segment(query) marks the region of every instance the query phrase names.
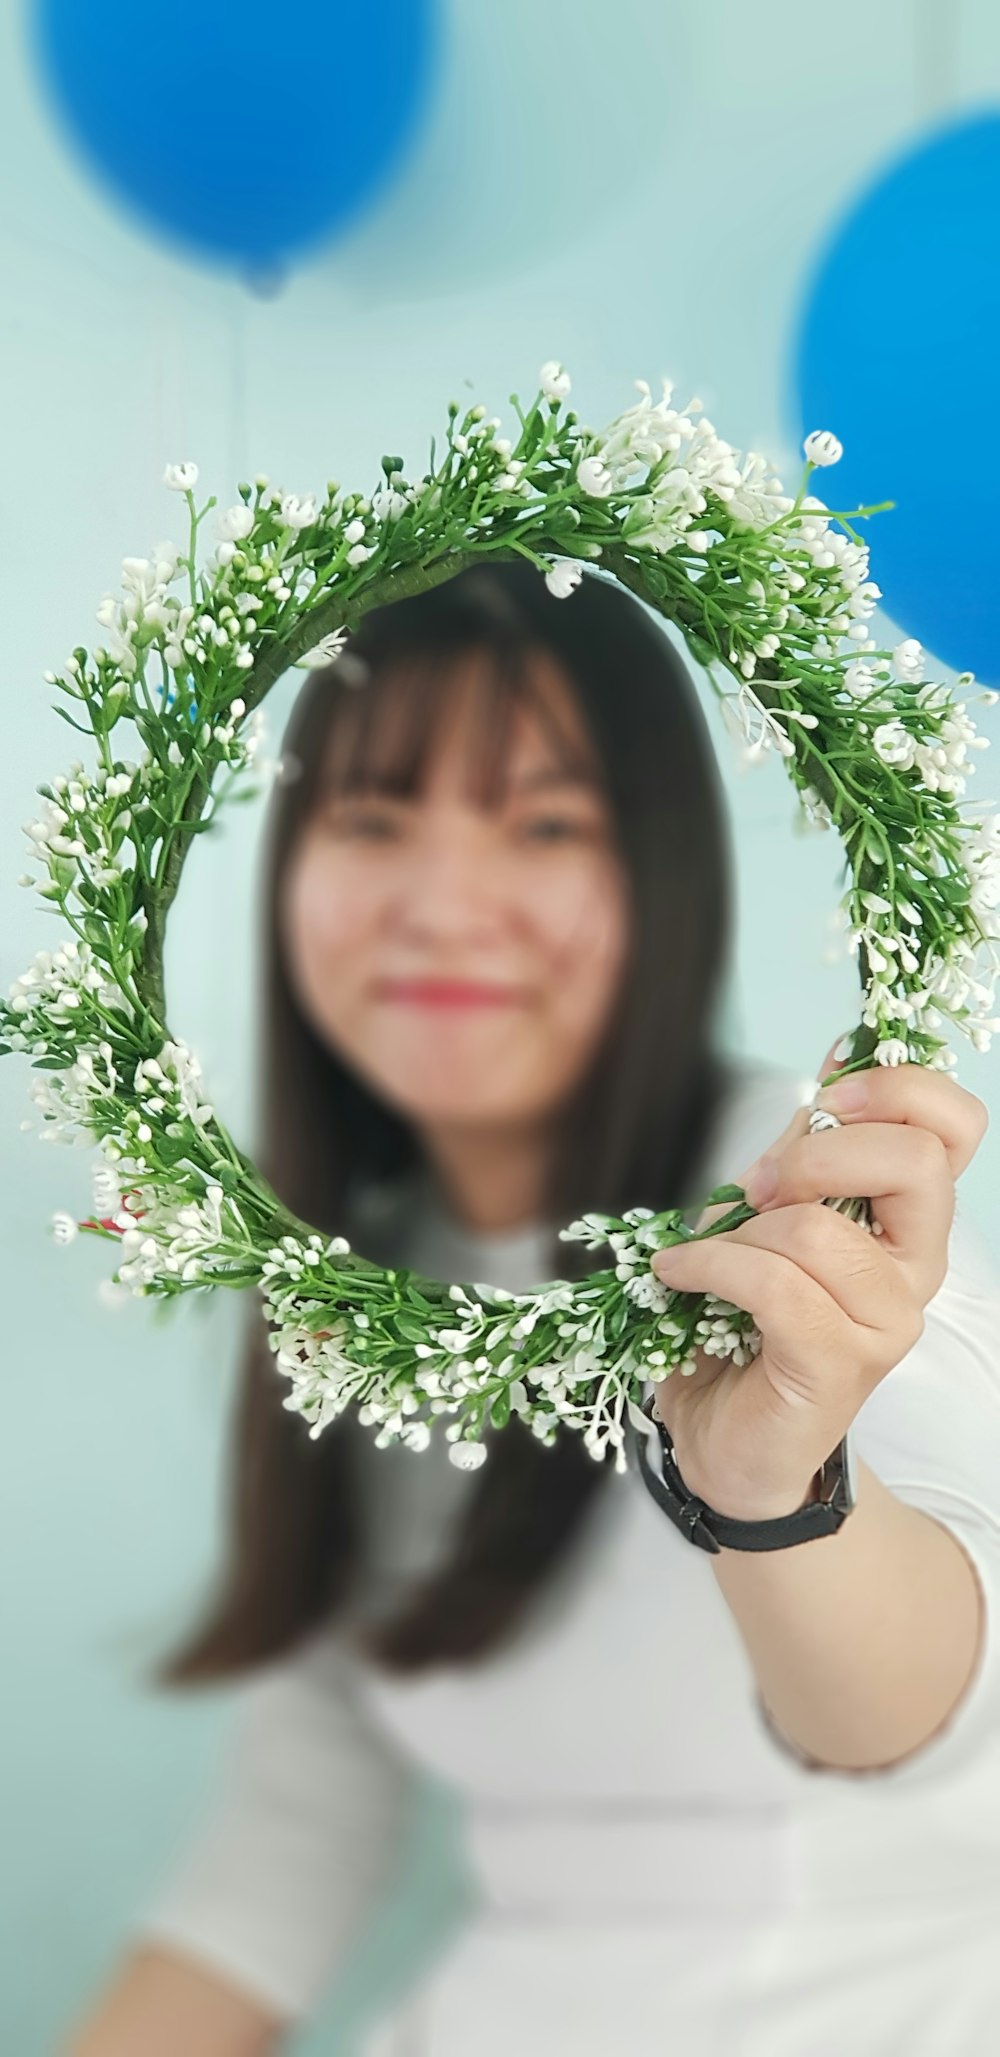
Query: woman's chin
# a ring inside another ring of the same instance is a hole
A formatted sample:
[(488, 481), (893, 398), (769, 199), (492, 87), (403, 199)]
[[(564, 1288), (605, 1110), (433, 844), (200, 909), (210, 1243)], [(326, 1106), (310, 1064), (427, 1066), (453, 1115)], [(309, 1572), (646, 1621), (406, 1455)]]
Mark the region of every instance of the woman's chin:
[(505, 1079), (512, 1087), (532, 1078), (537, 1069), (537, 1056), (530, 1051), (512, 1049), (512, 1037), (485, 1034), (474, 1029), (433, 1025), (398, 1039), (372, 1035), (366, 1046), (366, 1062), (388, 1089), (427, 1101), (467, 1103), (471, 1109), (503, 1093)]
[(535, 1097), (526, 1089), (524, 1077), (512, 1077), (506, 1087), (502, 1075), (485, 1067), (481, 1056), (465, 1066), (458, 1063), (376, 1067), (374, 1082), (376, 1089), (408, 1119), (420, 1123), (451, 1123), (477, 1127), (486, 1124), (514, 1124), (535, 1112)]

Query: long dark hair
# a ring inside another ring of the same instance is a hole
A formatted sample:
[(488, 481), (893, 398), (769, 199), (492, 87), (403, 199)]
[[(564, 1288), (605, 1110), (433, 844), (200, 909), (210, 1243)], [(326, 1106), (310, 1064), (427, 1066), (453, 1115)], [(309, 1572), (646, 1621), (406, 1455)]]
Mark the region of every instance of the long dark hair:
[[(555, 1230), (588, 1208), (617, 1213), (632, 1205), (687, 1207), (702, 1196), (696, 1181), (729, 1085), (729, 1066), (712, 1042), (731, 938), (732, 898), (728, 819), (715, 753), (692, 681), (670, 639), (639, 602), (602, 575), (587, 574), (571, 596), (557, 600), (529, 562), (501, 561), (467, 568), (435, 588), (369, 611), (335, 660), (308, 675), (282, 739), (282, 768), (270, 799), (263, 899), (257, 1164), (297, 1215), (378, 1258), (354, 1224), (353, 1199), (368, 1179), (390, 1178), (421, 1161), (418, 1133), (351, 1071), (313, 1030), (293, 998), (279, 937), (278, 898), (285, 861), (311, 806), (331, 729), (343, 725), (342, 791), (370, 786), (377, 738), (379, 784), (386, 785), (383, 717), (389, 703), (404, 718), (390, 783), (394, 794), (416, 791), (458, 659), (485, 656), (484, 770), (490, 783), (505, 760), (506, 726), (519, 695), (532, 694), (531, 655), (540, 648), (557, 661), (576, 696), (603, 776), (631, 891), (632, 954), (600, 1048), (565, 1117), (553, 1156), (547, 1215), (553, 1236), (551, 1277), (576, 1278), (607, 1264), (609, 1254), (558, 1241)], [(312, 1440), (302, 1419), (282, 1404), (286, 1392), (254, 1301), (247, 1324), (228, 1481), (229, 1557), (201, 1626), (154, 1673), (157, 1685), (178, 1687), (225, 1678), (278, 1656), (342, 1607), (358, 1564), (361, 1512), (354, 1456), (361, 1429), (350, 1411)], [(487, 1652), (513, 1633), (540, 1583), (568, 1549), (610, 1474), (568, 1430), (546, 1448), (516, 1419), (495, 1435), (460, 1522), (450, 1560), (411, 1595), (397, 1616), (362, 1638), (369, 1657), (387, 1668), (405, 1671)]]

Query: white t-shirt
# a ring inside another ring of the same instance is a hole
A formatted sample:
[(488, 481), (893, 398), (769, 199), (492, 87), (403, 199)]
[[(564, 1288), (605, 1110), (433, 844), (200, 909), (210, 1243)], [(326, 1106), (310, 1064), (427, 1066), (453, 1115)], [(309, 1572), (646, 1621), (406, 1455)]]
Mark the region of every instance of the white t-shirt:
[[(405, 1677), (377, 1672), (354, 1657), (336, 1620), (314, 1631), (290, 1656), (261, 1667), (241, 1690), (222, 1787), (209, 1820), (137, 1925), (139, 1933), (190, 1953), (293, 2019), (319, 2007), (392, 1878), (416, 1772), (423, 1768), (452, 1782), (464, 1805), (467, 1843), (481, 1898), (473, 1942), (446, 1965), (407, 2040), (378, 2046), (443, 2057), (481, 2057), (516, 2040), (533, 2053), (609, 2049), (625, 2016), (602, 2018), (584, 1968), (607, 1962), (594, 1991), (618, 1982), (631, 1994), (630, 2057), (690, 2029), (707, 2057), (719, 1988), (740, 1999), (740, 2057), (821, 2057), (845, 2033), (856, 2057), (896, 2047), (883, 2027), (869, 2046), (850, 2012), (852, 1980), (868, 1978), (868, 2018), (897, 2025), (903, 1940), (915, 2005), (910, 2057), (956, 2057), (983, 2045), (958, 2041), (949, 1986), (996, 2019), (1000, 1980), (991, 1986), (1000, 1891), (1000, 1283), (958, 1200), (946, 1274), (916, 1345), (867, 1400), (853, 1426), (855, 1450), (895, 1493), (952, 1529), (979, 1573), (987, 1630), (976, 1672), (951, 1720), (921, 1749), (889, 1769), (855, 1773), (814, 1766), (780, 1739), (762, 1715), (749, 1660), (705, 1554), (685, 1541), (653, 1501), (635, 1467), (610, 1479), (514, 1642), (484, 1659)], [(474, 1477), (453, 1467), (442, 1437), (426, 1453), (364, 1445), (369, 1531), (364, 1607), (392, 1606), (412, 1578), (439, 1558)], [(538, 1228), (474, 1236), (430, 1204), (426, 1185), (407, 1223), (402, 1261), (430, 1276), (528, 1289), (550, 1276), (549, 1245)], [(737, 1076), (706, 1158), (699, 1194), (740, 1173), (811, 1097), (815, 1081), (774, 1067), (747, 1064)], [(810, 1965), (816, 2015), (802, 2013), (802, 1982)], [(718, 1976), (719, 1921), (727, 1923), (727, 1971)], [(731, 2022), (718, 2044), (734, 2057)]]

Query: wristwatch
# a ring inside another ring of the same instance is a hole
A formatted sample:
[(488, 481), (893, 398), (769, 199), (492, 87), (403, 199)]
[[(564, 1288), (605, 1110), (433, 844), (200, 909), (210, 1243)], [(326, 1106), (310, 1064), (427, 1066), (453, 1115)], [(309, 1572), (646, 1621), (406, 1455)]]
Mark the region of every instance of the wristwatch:
[[(687, 1540), (701, 1548), (717, 1554), (722, 1548), (756, 1551), (784, 1548), (836, 1532), (856, 1503), (853, 1439), (850, 1428), (820, 1471), (820, 1498), (784, 1516), (758, 1521), (742, 1521), (716, 1512), (687, 1488), (678, 1467), (669, 1430), (653, 1410), (655, 1395), (650, 1394), (640, 1407), (630, 1404), (640, 1470), (649, 1492)], [(655, 1464), (650, 1453), (652, 1444), (658, 1445), (659, 1465)]]

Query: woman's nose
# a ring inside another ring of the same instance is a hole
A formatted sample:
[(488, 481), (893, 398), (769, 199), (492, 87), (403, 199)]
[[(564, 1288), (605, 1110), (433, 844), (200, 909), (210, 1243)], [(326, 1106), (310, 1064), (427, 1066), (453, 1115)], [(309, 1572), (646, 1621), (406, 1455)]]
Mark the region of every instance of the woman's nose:
[(473, 837), (451, 836), (417, 838), (404, 855), (400, 877), (401, 890), (411, 911), (436, 925), (462, 925), (470, 920), (496, 919), (500, 901), (500, 868), (496, 856)]

